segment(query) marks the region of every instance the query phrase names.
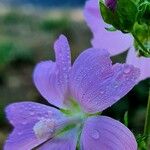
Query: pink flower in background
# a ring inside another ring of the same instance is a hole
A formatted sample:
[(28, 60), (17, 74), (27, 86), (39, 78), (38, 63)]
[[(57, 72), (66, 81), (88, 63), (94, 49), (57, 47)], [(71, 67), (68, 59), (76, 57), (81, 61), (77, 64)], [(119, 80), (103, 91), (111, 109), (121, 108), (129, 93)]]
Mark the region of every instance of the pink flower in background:
[(100, 16), (100, 12), (99, 7), (98, 0), (89, 0), (91, 1), (87, 1), (84, 11), (85, 19), (92, 32), (94, 37), (93, 36), (92, 43), (93, 47), (97, 48), (106, 49), (108, 50), (111, 55), (115, 55), (121, 53), (126, 50), (131, 46), (132, 46), (133, 42), (133, 38), (128, 34), (124, 34), (120, 31), (112, 32), (107, 31), (105, 28), (111, 26), (107, 24), (103, 21), (101, 14)]
[[(84, 13), (85, 19), (93, 34), (92, 45), (94, 48), (107, 49), (111, 55), (111, 56), (119, 54), (129, 49), (129, 50), (126, 61), (129, 64), (131, 64), (141, 69), (141, 75), (139, 81), (147, 78), (150, 77), (150, 69), (146, 69), (150, 67), (150, 58), (148, 58), (140, 57), (136, 56), (136, 52), (134, 46), (134, 40), (131, 34), (124, 34), (120, 31), (111, 32), (106, 30), (105, 28), (111, 26), (104, 22), (100, 13), (99, 7), (98, 0), (88, 0), (85, 6)], [(115, 6), (115, 0), (105, 0), (107, 7), (112, 6), (113, 9)]]
[[(115, 103), (131, 90), (137, 82), (139, 75), (139, 70), (131, 65), (123, 64), (118, 64), (112, 65), (109, 53), (105, 50), (90, 48), (86, 50), (79, 56), (71, 67), (70, 47), (65, 36), (61, 35), (55, 42), (54, 46), (56, 57), (56, 62), (48, 61), (44, 61), (38, 64), (35, 69), (33, 79), (38, 90), (42, 95), (43, 97), (47, 99), (49, 103), (61, 108), (60, 110), (52, 107), (37, 103), (31, 102), (22, 102), (9, 105), (6, 109), (7, 118), (14, 127), (13, 131), (9, 136), (4, 146), (4, 150), (30, 150), (35, 148), (41, 150), (75, 150), (79, 140), (81, 149), (86, 150), (100, 150), (98, 149), (107, 150), (137, 150), (137, 144), (133, 135), (129, 130), (129, 129), (122, 124), (120, 122), (105, 116), (95, 115), (93, 113), (101, 112)], [(80, 107), (71, 104), (70, 96), (78, 103)], [(70, 129), (59, 132), (62, 128), (63, 129), (69, 125), (73, 125)]]
[(134, 66), (139, 68), (140, 70), (141, 75), (140, 76), (139, 81), (149, 78), (150, 78), (150, 58), (140, 57), (138, 57), (135, 51), (135, 48), (133, 46), (129, 49), (128, 54), (126, 60), (127, 63), (130, 64), (134, 65)]

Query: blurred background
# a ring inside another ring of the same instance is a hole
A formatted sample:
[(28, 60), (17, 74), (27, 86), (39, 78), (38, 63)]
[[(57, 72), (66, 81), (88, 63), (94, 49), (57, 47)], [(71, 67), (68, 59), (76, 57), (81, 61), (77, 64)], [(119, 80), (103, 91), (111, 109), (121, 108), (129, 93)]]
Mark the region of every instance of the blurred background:
[[(55, 60), (54, 56), (53, 45), (56, 38), (61, 34), (65, 34), (68, 38), (70, 43), (72, 55), (72, 63), (75, 59), (82, 51), (91, 46), (90, 41), (92, 35), (84, 20), (82, 12), (85, 0), (58, 0), (60, 1), (52, 0), (0, 0), (0, 149), (2, 149), (5, 140), (9, 132), (11, 132), (12, 128), (9, 124), (6, 118), (4, 110), (6, 106), (13, 102), (28, 101), (34, 101), (47, 104), (47, 101), (42, 98), (39, 94), (34, 86), (32, 79), (32, 74), (34, 67), (38, 62), (42, 60), (46, 60), (50, 59)], [(119, 120), (124, 123), (124, 115), (128, 110), (128, 115), (129, 125), (130, 129), (134, 132), (137, 137), (140, 132), (141, 134), (143, 130), (145, 110), (147, 104), (148, 92), (148, 80), (141, 82), (127, 95), (120, 101), (107, 110), (102, 113), (109, 116), (110, 116)], [(126, 52), (118, 56), (112, 58), (113, 62), (125, 62), (125, 58), (127, 53)]]

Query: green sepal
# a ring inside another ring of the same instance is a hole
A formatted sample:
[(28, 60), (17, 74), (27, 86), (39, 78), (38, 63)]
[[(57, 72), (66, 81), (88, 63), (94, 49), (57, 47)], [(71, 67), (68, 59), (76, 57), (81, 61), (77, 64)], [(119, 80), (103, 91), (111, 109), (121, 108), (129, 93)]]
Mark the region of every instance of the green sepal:
[(142, 49), (139, 49), (138, 53), (139, 51), (139, 56), (144, 56), (142, 57), (150, 58), (150, 50), (144, 51)]
[(138, 5), (138, 9), (137, 20), (139, 24), (147, 23), (145, 24), (150, 25), (150, 0), (140, 0)]
[(138, 55), (141, 56), (148, 57), (149, 59), (150, 55), (150, 30), (149, 32), (150, 28), (145, 24), (141, 24), (135, 23), (133, 30), (134, 34), (135, 35), (137, 36), (133, 38), (137, 38), (142, 44), (145, 48), (146, 49), (142, 49), (137, 41), (135, 39), (134, 45), (137, 52), (138, 50)]
[(116, 29), (120, 30), (125, 33), (128, 32), (132, 31), (134, 24), (136, 21), (136, 19), (138, 11), (136, 3), (135, 3), (131, 0), (117, 0), (117, 2), (115, 10), (112, 10), (107, 7), (104, 3), (103, 0), (101, 0), (99, 1), (100, 9), (101, 13), (103, 18), (106, 23), (110, 24), (116, 28)]
[(117, 3), (116, 11), (119, 17), (119, 19), (121, 23), (121, 29), (119, 30), (128, 31), (130, 31), (128, 32), (132, 31), (134, 24), (136, 21), (136, 19), (138, 11), (136, 4), (131, 0), (118, 0)]
[(114, 11), (113, 11), (108, 8), (107, 7), (103, 2), (104, 1), (100, 0), (99, 3), (100, 9), (103, 19), (106, 23), (110, 24), (116, 28), (117, 29), (121, 28), (120, 27), (120, 22), (118, 22), (119, 20), (118, 14)]

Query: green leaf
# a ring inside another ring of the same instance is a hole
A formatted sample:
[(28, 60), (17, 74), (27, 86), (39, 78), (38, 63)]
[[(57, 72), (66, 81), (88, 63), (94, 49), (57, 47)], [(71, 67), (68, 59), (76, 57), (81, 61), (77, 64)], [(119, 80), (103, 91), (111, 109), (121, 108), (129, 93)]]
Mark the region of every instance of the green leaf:
[(128, 128), (128, 111), (126, 111), (124, 115), (124, 123)]
[(146, 49), (141, 49), (141, 48), (138, 42), (137, 41), (136, 39), (134, 43), (135, 48), (138, 52), (139, 56), (150, 57), (150, 27), (148, 27), (148, 25), (142, 23), (142, 24), (135, 23), (133, 31), (134, 31), (136, 37), (141, 43), (145, 48)]
[(136, 138), (138, 145), (138, 149), (141, 150), (147, 150), (145, 140), (146, 136), (139, 134)]
[(138, 5), (138, 11), (137, 20), (139, 24), (145, 23), (149, 25), (150, 25), (150, 0), (140, 0), (139, 4)]
[(131, 0), (118, 0), (117, 3), (116, 11), (119, 17), (121, 24), (121, 30), (126, 31), (126, 30), (130, 32), (131, 31), (132, 31), (134, 24), (136, 21), (136, 19), (138, 11), (136, 4)]
[(118, 0), (117, 3), (115, 10), (112, 10), (107, 7), (104, 3), (103, 0), (100, 0), (99, 4), (100, 6), (100, 10), (103, 18), (106, 23), (110, 24), (116, 28), (116, 29), (120, 30), (125, 33), (128, 32), (132, 31), (134, 24), (136, 21), (136, 19), (138, 11), (136, 3), (135, 3), (131, 0)]
[(109, 24), (113, 25), (116, 29), (119, 29), (120, 25), (119, 19), (117, 14), (118, 13), (114, 12), (105, 6), (105, 5), (102, 0), (100, 0), (99, 3), (101, 13), (104, 21)]
[(147, 51), (143, 51), (143, 50), (139, 48), (139, 52), (138, 50), (139, 54), (139, 56), (143, 56), (147, 58), (150, 58), (150, 50), (148, 48)]

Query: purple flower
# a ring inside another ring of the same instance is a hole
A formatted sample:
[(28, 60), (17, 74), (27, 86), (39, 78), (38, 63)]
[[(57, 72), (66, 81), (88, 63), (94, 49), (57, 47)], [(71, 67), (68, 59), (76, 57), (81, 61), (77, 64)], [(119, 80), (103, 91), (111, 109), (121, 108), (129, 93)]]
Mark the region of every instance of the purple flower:
[(126, 61), (129, 64), (131, 64), (141, 69), (141, 74), (139, 80), (143, 80), (149, 77), (150, 77), (150, 69), (146, 69), (150, 66), (150, 58), (138, 57), (135, 50), (134, 46), (134, 39), (131, 34), (123, 34), (123, 33), (119, 31), (113, 32), (108, 31), (104, 28), (111, 26), (104, 22), (100, 13), (99, 7), (98, 4), (98, 0), (88, 0), (85, 6), (84, 13), (85, 19), (93, 34), (92, 45), (95, 48), (103, 49), (107, 49), (111, 55), (111, 56), (119, 54), (129, 49), (128, 55)]
[(107, 31), (105, 28), (106, 27), (110, 27), (110, 25), (106, 24), (103, 20), (101, 15), (100, 12), (98, 5), (98, 0), (89, 0), (91, 1), (87, 1), (84, 11), (84, 13), (85, 19), (92, 32), (94, 37), (92, 40), (92, 45), (96, 48), (107, 49), (111, 55), (115, 55), (120, 53), (128, 49), (133, 43), (133, 37), (132, 37), (128, 34), (124, 34), (120, 31), (112, 32)]
[[(79, 140), (81, 149), (86, 150), (97, 150), (101, 149), (106, 150), (137, 150), (137, 144), (133, 135), (129, 130), (129, 129), (122, 124), (120, 122), (105, 116), (96, 115), (100, 112), (109, 107), (130, 91), (137, 82), (139, 75), (139, 69), (135, 68), (131, 65), (123, 64), (116, 64), (112, 65), (109, 53), (105, 50), (101, 50), (94, 48), (90, 48), (86, 50), (77, 58), (72, 67), (71, 66), (70, 48), (67, 40), (65, 36), (61, 35), (55, 42), (54, 46), (56, 57), (56, 62), (49, 61), (45, 61), (38, 64), (35, 69), (33, 79), (38, 90), (42, 95), (43, 97), (47, 99), (49, 103), (61, 108), (60, 110), (56, 109), (52, 107), (32, 102), (22, 102), (9, 105), (6, 109), (7, 118), (14, 127), (13, 131), (9, 136), (4, 147), (5, 150), (29, 150), (35, 148), (42, 150), (75, 150)], [(71, 99), (70, 98), (74, 99), (74, 103)]]
[(138, 57), (135, 51), (135, 48), (133, 46), (129, 49), (128, 54), (126, 60), (127, 63), (135, 66), (139, 68), (140, 70), (140, 75), (141, 73), (139, 80), (140, 81), (145, 79), (150, 78), (150, 69), (148, 69), (150, 65), (150, 58), (140, 57)]

